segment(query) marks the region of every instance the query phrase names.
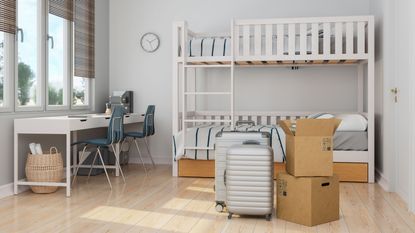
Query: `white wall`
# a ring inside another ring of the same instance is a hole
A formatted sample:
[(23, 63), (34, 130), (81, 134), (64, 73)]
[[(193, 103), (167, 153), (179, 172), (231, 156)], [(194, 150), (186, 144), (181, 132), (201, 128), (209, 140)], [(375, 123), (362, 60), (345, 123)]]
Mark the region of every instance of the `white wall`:
[[(225, 1), (215, 0), (208, 1), (184, 0), (167, 1), (163, 0), (110, 0), (110, 90), (128, 89), (134, 91), (135, 97), (135, 111), (144, 112), (147, 104), (156, 104), (156, 135), (151, 141), (151, 148), (155, 157), (161, 162), (169, 162), (171, 154), (171, 119), (172, 115), (171, 98), (172, 47), (171, 43), (172, 33), (172, 21), (187, 20), (194, 31), (205, 32), (229, 32), (231, 18), (261, 18), (323, 16), (364, 15), (369, 14), (369, 0), (293, 0), (289, 1), (277, 0), (229, 0)], [(354, 89), (356, 72), (354, 68), (345, 68), (324, 70), (317, 68), (305, 68), (297, 71), (270, 69), (266, 71), (260, 71), (260, 75), (255, 74), (255, 70), (245, 71), (238, 77), (249, 83), (255, 80), (270, 81), (269, 90), (275, 89), (279, 91), (271, 103), (260, 106), (267, 109), (271, 107), (275, 110), (299, 109), (304, 110), (314, 108), (315, 102), (306, 102), (304, 90), (307, 85), (312, 85), (314, 89), (308, 93), (317, 95), (317, 100), (327, 101), (328, 107), (336, 108), (340, 110), (355, 109), (356, 105)], [(150, 31), (159, 34), (161, 38), (161, 48), (153, 54), (145, 53), (140, 47), (139, 42), (141, 35)], [(238, 108), (255, 107), (257, 102), (248, 99), (238, 98), (237, 103)], [(294, 104), (285, 101), (286, 96), (292, 96), (297, 90), (298, 94)], [(324, 96), (329, 96), (333, 92), (342, 93), (335, 99), (325, 99)], [(322, 79), (327, 80), (323, 87), (318, 87)], [(285, 89), (281, 85), (289, 85), (292, 92)], [(340, 85), (334, 85), (334, 81), (345, 85), (343, 90)], [(236, 84), (237, 93), (243, 93)]]
[(376, 69), (375, 73), (376, 77), (376, 127), (376, 165), (377, 179), (384, 189), (390, 191), (394, 191), (395, 154), (394, 131), (394, 106), (393, 97), (390, 93), (390, 89), (395, 86), (394, 81), (395, 64), (394, 59), (395, 54), (394, 50), (395, 42), (394, 30), (395, 18), (394, 2), (386, 0), (371, 0), (370, 6), (371, 13), (375, 15), (376, 23), (376, 61), (375, 65)]
[[(95, 93), (92, 95), (95, 102), (96, 110), (102, 112), (105, 108), (105, 103), (108, 97), (108, 53), (109, 55), (108, 48), (108, 8), (109, 4), (108, 0), (96, 0), (96, 37), (95, 41), (96, 45), (96, 78), (94, 82), (95, 88)], [(68, 114), (68, 112), (51, 112), (45, 113), (39, 112), (41, 113), (0, 113), (0, 128), (1, 132), (0, 137), (0, 155), (1, 159), (0, 168), (0, 186), (13, 182), (13, 121), (15, 118), (32, 117), (37, 117), (47, 115), (61, 115)], [(20, 170), (25, 169), (21, 165)]]

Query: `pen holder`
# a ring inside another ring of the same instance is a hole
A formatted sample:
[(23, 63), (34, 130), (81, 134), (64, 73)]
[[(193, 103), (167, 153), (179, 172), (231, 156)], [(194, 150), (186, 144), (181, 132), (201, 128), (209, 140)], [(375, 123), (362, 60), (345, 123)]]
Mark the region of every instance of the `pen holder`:
[[(63, 175), (63, 161), (61, 155), (58, 151), (56, 147), (51, 147), (49, 153), (50, 154), (46, 154), (38, 155), (28, 154), (25, 170), (28, 182), (61, 182)], [(31, 186), (32, 191), (35, 193), (52, 193), (58, 190), (58, 186)]]

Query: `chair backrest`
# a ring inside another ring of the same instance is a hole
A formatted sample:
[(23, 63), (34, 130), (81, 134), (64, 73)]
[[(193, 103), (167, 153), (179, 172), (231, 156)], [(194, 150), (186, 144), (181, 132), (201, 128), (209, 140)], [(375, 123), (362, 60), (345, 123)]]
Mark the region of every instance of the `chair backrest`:
[(125, 111), (123, 106), (119, 105), (115, 105), (113, 109), (108, 129), (107, 136), (107, 143), (109, 144), (116, 143), (120, 142), (123, 138), (124, 134), (124, 123), (123, 125)]
[(150, 136), (155, 134), (154, 116), (155, 112), (155, 105), (149, 105), (146, 112), (144, 122), (143, 128), (143, 132), (145, 136)]

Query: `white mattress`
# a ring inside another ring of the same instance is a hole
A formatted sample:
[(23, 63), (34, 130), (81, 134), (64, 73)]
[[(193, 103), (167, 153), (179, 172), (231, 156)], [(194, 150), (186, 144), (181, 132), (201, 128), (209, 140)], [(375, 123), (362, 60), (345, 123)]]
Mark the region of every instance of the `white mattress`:
[[(215, 143), (215, 136), (218, 132), (223, 131), (231, 131), (230, 126), (210, 125), (204, 125), (196, 127), (190, 128), (187, 129), (186, 142), (186, 146), (191, 147), (213, 147)], [(285, 142), (285, 134), (283, 130), (279, 127), (267, 125), (258, 125), (254, 126), (242, 125), (237, 127), (237, 131), (252, 131), (269, 132), (271, 135), (271, 144), (274, 151), (274, 161), (281, 162), (284, 160)], [(184, 150), (183, 135), (182, 131), (180, 133), (174, 136), (173, 141), (175, 152), (176, 159), (186, 158), (190, 159), (205, 160), (215, 160), (214, 150), (189, 150), (191, 149)]]

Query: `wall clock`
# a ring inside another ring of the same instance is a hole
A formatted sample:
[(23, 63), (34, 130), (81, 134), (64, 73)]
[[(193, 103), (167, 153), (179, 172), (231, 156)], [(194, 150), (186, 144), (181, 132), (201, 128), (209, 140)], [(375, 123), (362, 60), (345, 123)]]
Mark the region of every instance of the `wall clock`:
[(156, 51), (159, 48), (160, 44), (160, 40), (159, 36), (154, 33), (148, 32), (149, 33), (145, 33), (141, 38), (141, 39), (140, 43), (142, 48), (145, 52), (152, 53)]

